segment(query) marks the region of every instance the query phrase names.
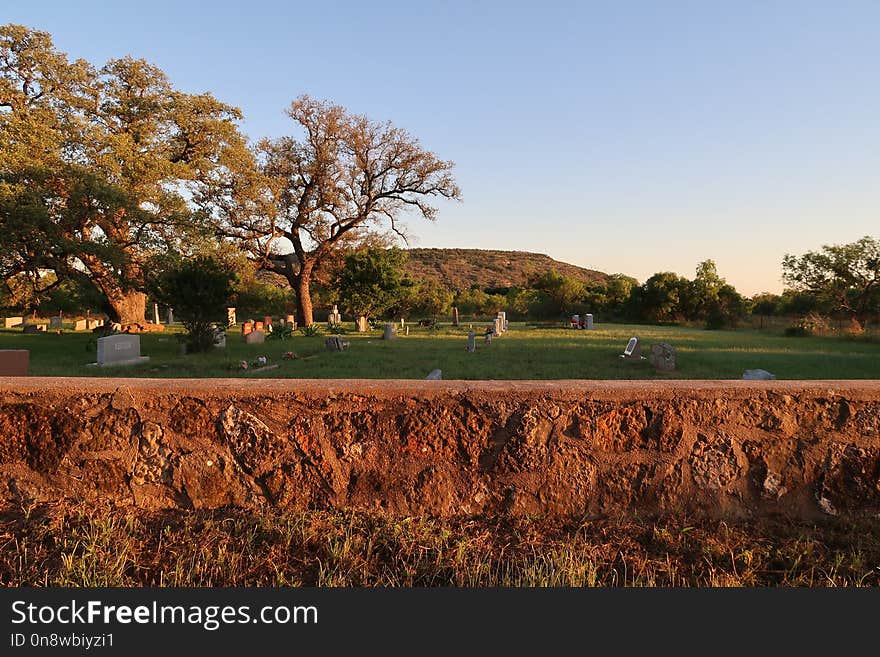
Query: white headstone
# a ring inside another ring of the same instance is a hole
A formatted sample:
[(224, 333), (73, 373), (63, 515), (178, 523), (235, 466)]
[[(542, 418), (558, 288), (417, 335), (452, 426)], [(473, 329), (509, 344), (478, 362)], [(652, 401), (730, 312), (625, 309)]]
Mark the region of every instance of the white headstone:
[(594, 328), (593, 323), (593, 315), (591, 314), (586, 314), (585, 317), (585, 327), (587, 330), (591, 330)]
[(135, 334), (117, 334), (97, 339), (97, 366), (139, 364), (148, 361), (150, 357), (140, 356), (140, 336)]
[(5, 328), (12, 328), (23, 324), (23, 317), (6, 317), (5, 320)]
[(88, 320), (83, 319), (75, 321), (74, 331), (81, 331), (88, 330)]
[(426, 378), (426, 380), (442, 380), (442, 369), (435, 369), (430, 372)]
[(153, 303), (153, 323), (156, 324), (160, 324), (159, 309), (159, 307), (157, 303)]

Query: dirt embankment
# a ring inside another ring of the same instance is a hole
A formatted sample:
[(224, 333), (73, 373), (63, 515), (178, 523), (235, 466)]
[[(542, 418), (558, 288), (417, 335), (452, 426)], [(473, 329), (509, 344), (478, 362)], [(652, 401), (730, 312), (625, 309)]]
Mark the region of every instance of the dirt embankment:
[(562, 382), (127, 380), (29, 378), (0, 382), (0, 493), (7, 502), (106, 499), (147, 508), (277, 507), (287, 509), (330, 508), (382, 509), (391, 513), (451, 515), (486, 513), (538, 514), (553, 516), (619, 513), (663, 514), (684, 513), (720, 517), (742, 517), (779, 513), (805, 518), (838, 513), (876, 513), (880, 508), (880, 381), (750, 382)]

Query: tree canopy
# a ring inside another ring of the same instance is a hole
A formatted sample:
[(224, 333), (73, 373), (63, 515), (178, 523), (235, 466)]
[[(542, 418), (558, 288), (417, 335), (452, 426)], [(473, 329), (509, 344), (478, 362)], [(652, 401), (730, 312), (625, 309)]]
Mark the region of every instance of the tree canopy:
[(111, 60), (98, 70), (83, 60), (71, 61), (54, 47), (49, 34), (16, 25), (0, 26), (0, 237), (3, 255), (0, 261), (4, 278), (26, 272), (55, 271), (59, 281), (76, 276), (88, 277), (106, 297), (110, 315), (122, 323), (144, 321), (144, 263), (152, 253), (172, 249), (186, 251), (188, 240), (206, 236), (205, 207), (195, 203), (207, 198), (205, 191), (251, 157), (237, 126), (241, 112), (208, 94), (189, 94), (175, 88), (160, 69), (144, 60), (127, 57)]

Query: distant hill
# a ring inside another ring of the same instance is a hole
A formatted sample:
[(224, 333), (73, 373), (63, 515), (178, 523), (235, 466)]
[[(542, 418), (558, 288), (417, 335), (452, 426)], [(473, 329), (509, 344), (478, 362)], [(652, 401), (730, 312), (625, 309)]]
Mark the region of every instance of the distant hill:
[(468, 249), (415, 248), (406, 250), (409, 255), (407, 274), (414, 279), (436, 279), (449, 290), (464, 290), (476, 285), (482, 289), (496, 287), (525, 286), (530, 275), (537, 274), (553, 269), (564, 275), (575, 277), (589, 284), (602, 284), (609, 278), (608, 274), (555, 260), (544, 254), (519, 251)]

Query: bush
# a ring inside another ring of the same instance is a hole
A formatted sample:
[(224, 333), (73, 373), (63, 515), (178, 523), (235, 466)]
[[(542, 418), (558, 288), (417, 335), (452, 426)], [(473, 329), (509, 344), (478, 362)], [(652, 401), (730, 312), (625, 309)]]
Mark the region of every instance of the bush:
[(302, 334), (306, 337), (315, 337), (321, 335), (321, 327), (317, 324), (313, 324), (308, 326), (304, 326), (299, 329)]
[(225, 320), (226, 309), (232, 292), (231, 284), (234, 277), (222, 264), (208, 256), (199, 256), (194, 258), (177, 261), (164, 270), (157, 281), (157, 297), (173, 308), (185, 327), (187, 351), (194, 352), (210, 351), (215, 341), (213, 322)]
[(828, 334), (832, 332), (832, 328), (826, 318), (816, 313), (811, 312), (799, 320), (796, 325), (785, 330), (785, 335), (791, 337), (804, 337), (817, 335)]

